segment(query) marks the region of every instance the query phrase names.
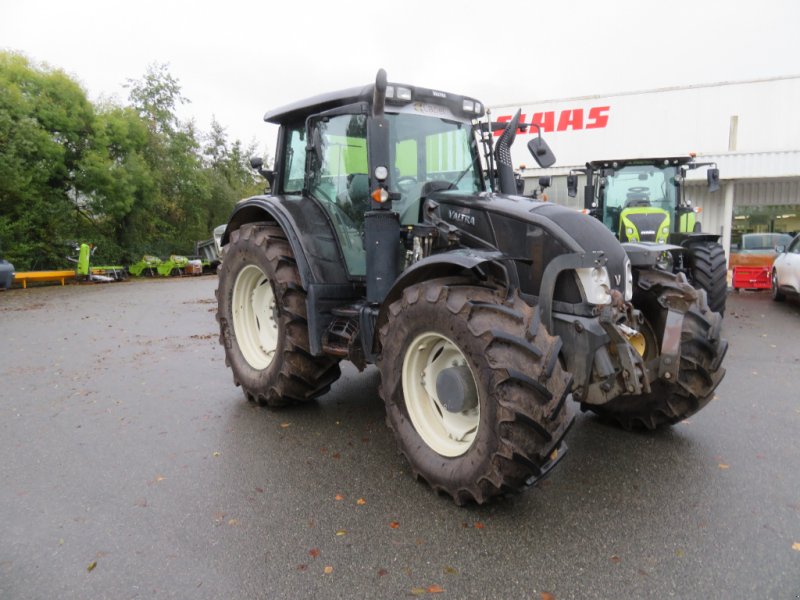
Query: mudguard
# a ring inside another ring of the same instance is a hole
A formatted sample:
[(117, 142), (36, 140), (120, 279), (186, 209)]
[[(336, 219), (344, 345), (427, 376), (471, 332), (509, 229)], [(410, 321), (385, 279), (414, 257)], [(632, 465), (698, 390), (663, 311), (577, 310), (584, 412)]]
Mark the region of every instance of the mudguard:
[(277, 222), (286, 235), (295, 257), (303, 286), (306, 290), (313, 284), (351, 284), (335, 232), (325, 211), (315, 201), (297, 196), (254, 196), (238, 203), (230, 218), (221, 242), (223, 246), (228, 243), (230, 233), (245, 224), (259, 221), (270, 220)]
[(508, 263), (516, 259), (498, 251), (493, 251), (464, 248), (447, 252), (432, 255), (417, 262), (400, 274), (387, 295), (380, 309), (377, 320), (375, 330), (379, 330), (388, 317), (388, 308), (395, 301), (400, 298), (404, 289), (421, 281), (457, 274), (465, 270), (473, 271), (479, 279), (487, 279), (490, 274), (496, 281), (507, 287), (518, 287), (516, 269), (503, 265), (504, 261)]

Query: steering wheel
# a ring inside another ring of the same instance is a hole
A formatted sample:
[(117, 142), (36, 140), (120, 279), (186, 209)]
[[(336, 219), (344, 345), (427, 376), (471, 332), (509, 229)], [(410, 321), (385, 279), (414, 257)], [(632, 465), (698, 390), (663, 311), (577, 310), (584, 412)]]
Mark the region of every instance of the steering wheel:
[(412, 176), (400, 176), (396, 181), (396, 186), (400, 189), (401, 193), (405, 193), (409, 191), (413, 186), (417, 184), (417, 179)]

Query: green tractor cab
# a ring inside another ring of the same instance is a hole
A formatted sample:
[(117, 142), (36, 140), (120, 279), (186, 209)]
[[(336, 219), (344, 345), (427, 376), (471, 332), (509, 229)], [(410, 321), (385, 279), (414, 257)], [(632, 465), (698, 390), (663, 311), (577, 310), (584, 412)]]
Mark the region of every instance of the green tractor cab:
[(719, 190), (719, 171), (715, 163), (697, 162), (692, 155), (687, 156), (595, 161), (587, 163), (585, 168), (571, 170), (568, 180), (568, 193), (572, 197), (577, 195), (579, 173), (586, 176), (584, 195), (585, 211), (601, 221), (624, 243), (643, 243), (655, 245), (665, 245), (660, 263), (674, 272), (682, 272), (695, 287), (706, 291), (709, 305), (716, 312), (724, 313), (727, 290), (727, 266), (724, 251), (716, 234), (702, 233), (696, 210), (685, 197), (685, 182), (688, 171), (703, 167), (707, 168), (707, 182), (709, 193)]

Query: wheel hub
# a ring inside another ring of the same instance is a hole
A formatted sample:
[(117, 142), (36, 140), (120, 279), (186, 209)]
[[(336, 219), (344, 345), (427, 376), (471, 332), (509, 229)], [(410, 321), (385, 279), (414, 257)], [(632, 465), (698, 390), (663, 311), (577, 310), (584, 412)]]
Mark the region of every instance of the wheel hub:
[(442, 456), (455, 457), (464, 454), (471, 446), (477, 434), (480, 418), (480, 403), (475, 378), (465, 356), (452, 340), (435, 332), (427, 332), (416, 337), (406, 351), (402, 368), (402, 379), (405, 402), (411, 422), (419, 435), (430, 448)]
[(257, 370), (264, 370), (271, 364), (278, 346), (278, 312), (276, 298), (269, 280), (260, 268), (250, 263), (241, 270), (235, 280), (232, 296), (232, 312), (234, 332), (238, 346), (244, 358), (251, 367)]

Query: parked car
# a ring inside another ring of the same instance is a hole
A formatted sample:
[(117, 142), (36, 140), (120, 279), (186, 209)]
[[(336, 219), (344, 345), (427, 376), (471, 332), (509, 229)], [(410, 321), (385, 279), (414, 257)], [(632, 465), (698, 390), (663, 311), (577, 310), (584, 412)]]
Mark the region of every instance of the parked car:
[(772, 273), (772, 298), (776, 301), (784, 301), (787, 296), (800, 297), (800, 233), (787, 246), (779, 245), (775, 248), (778, 254), (773, 264)]
[(14, 279), (14, 266), (10, 263), (4, 259), (0, 259), (0, 289), (9, 289)]
[(729, 268), (740, 266), (754, 267), (759, 266), (767, 267), (771, 266), (776, 256), (775, 248), (780, 245), (786, 246), (791, 243), (792, 235), (784, 233), (749, 233), (742, 236), (740, 245), (732, 244), (730, 255)]

